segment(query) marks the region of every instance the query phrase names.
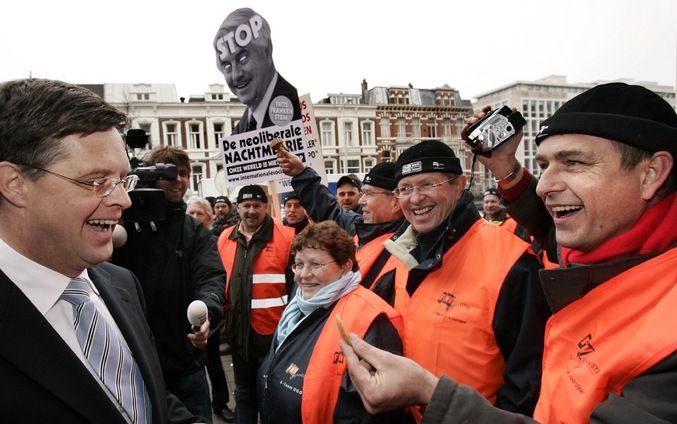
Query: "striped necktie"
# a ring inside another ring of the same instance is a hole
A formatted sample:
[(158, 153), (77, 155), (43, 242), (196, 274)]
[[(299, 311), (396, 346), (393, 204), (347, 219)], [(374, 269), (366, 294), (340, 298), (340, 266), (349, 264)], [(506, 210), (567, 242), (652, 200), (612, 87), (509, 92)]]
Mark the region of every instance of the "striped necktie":
[(88, 287), (89, 283), (80, 277), (71, 280), (60, 298), (72, 304), (76, 336), (83, 353), (101, 380), (125, 412), (132, 423), (148, 423), (152, 422), (149, 398), (146, 392), (143, 379), (130, 351), (117, 335), (114, 329), (99, 312), (95, 304), (90, 298)]

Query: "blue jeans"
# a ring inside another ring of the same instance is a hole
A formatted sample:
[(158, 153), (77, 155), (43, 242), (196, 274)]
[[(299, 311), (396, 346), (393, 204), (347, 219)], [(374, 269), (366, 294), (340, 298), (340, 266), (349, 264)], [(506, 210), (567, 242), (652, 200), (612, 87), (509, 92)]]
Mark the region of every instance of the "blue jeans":
[(165, 375), (167, 390), (179, 398), (189, 411), (194, 414), (205, 418), (207, 423), (212, 423), (212, 414), (209, 390), (204, 366), (190, 373), (182, 374)]
[(261, 359), (257, 358), (248, 360), (233, 351), (232, 355), (234, 376), (235, 384), (235, 399), (236, 403), (235, 416), (235, 424), (257, 424), (259, 412), (259, 404), (257, 396), (257, 381), (258, 371), (261, 364)]

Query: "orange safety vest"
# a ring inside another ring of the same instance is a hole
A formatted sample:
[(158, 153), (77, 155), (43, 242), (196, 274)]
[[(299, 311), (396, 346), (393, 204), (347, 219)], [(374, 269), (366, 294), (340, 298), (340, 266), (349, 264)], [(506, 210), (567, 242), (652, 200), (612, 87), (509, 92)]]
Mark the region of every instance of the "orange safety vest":
[(505, 217), (507, 218), (503, 221), (488, 221), (491, 223), (495, 225), (499, 226), (513, 234), (514, 234), (518, 224), (515, 220), (508, 216)]
[(336, 316), (339, 315), (348, 334), (353, 333), (363, 338), (374, 320), (381, 314), (385, 314), (400, 334), (402, 330), (402, 317), (391, 307), (377, 295), (365, 288), (358, 285), (356, 289), (340, 299), (330, 314), (313, 349), (310, 361), (304, 378), (301, 411), (303, 424), (324, 424), (332, 422), (342, 380), (347, 370), (347, 365), (343, 354), (338, 345), (341, 336), (336, 323)]
[[(384, 249), (383, 243), (387, 240), (391, 238), (394, 233), (387, 233), (370, 241), (357, 250), (356, 255), (357, 262), (363, 277), (368, 273)], [(388, 268), (385, 265), (383, 268), (373, 281), (376, 282), (387, 270), (395, 268), (393, 265)]]
[(471, 386), (494, 404), (498, 389), (505, 384), (502, 377), (505, 365), (492, 328), (495, 307), (502, 284), (513, 265), (529, 248), (528, 244), (519, 238), (484, 220), (478, 220), (459, 241), (445, 253), (440, 268), (430, 272), (411, 297), (406, 290), (408, 271), (402, 263), (398, 260), (395, 279), (395, 308), (402, 314), (405, 324), (403, 341), (404, 345), (404, 354), (437, 376), (447, 374), (460, 383)]
[[(261, 251), (254, 260), (253, 264), (250, 312), (250, 320), (252, 328), (260, 335), (270, 335), (274, 332), (288, 301), (285, 274), (290, 254), (290, 246), (295, 234), (294, 229), (275, 222), (272, 239)], [(218, 243), (218, 249), (225, 269), (228, 275), (232, 277), (236, 250), (238, 245), (237, 241), (229, 238), (236, 226), (225, 229), (219, 238)], [(225, 285), (226, 304), (229, 304), (230, 294), (230, 279)]]
[(677, 247), (669, 251), (617, 275), (559, 311), (550, 318), (546, 326), (541, 393), (534, 416), (537, 421), (545, 423), (588, 423), (592, 412), (596, 406), (605, 400), (610, 392), (620, 395), (626, 383), (647, 370), (677, 350), (674, 327), (677, 316), (677, 276)]

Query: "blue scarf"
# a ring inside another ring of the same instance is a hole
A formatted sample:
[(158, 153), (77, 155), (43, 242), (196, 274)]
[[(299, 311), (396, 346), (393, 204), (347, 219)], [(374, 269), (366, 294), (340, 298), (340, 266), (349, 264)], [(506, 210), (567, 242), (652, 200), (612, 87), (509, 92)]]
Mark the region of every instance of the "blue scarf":
[(277, 338), (276, 352), (289, 334), (309, 315), (318, 308), (322, 307), (326, 308), (356, 288), (361, 280), (361, 273), (350, 271), (342, 277), (320, 289), (313, 297), (307, 300), (303, 300), (301, 288), (297, 288), (295, 296), (285, 309), (278, 325), (276, 338)]

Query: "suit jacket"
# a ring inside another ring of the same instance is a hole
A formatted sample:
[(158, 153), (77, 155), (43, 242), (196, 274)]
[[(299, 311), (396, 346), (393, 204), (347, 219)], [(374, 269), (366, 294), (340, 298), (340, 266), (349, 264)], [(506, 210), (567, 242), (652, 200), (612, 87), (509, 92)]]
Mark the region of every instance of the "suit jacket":
[[(261, 127), (262, 128), (270, 127), (275, 125), (270, 118), (269, 113), (270, 103), (278, 96), (283, 95), (291, 100), (294, 110), (292, 120), (293, 121), (301, 119), (301, 114), (298, 93), (295, 87), (288, 82), (278, 73), (278, 78), (271, 97), (271, 100), (267, 106), (264, 116), (264, 121)], [(248, 107), (231, 134), (238, 134), (247, 132), (247, 129), (249, 117), (249, 109)]]
[[(23, 293), (4, 273), (0, 271), (0, 421), (7, 422), (42, 423), (93, 423), (102, 424), (125, 423), (124, 418), (96, 380), (53, 328)], [(166, 391), (153, 338), (145, 318), (145, 306), (139, 282), (131, 272), (107, 262), (88, 269), (89, 276), (99, 292), (129, 346), (143, 377), (152, 406), (153, 423), (186, 422), (200, 421), (188, 412), (178, 399)]]

